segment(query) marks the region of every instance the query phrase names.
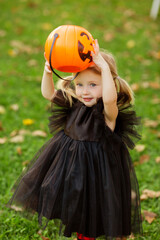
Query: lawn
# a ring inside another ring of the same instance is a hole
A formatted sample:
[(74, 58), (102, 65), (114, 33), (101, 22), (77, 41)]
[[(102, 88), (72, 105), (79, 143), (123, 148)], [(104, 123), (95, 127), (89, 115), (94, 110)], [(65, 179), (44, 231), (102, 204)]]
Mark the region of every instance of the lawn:
[[(51, 31), (60, 25), (69, 24), (79, 25), (84, 27), (92, 34), (94, 38), (99, 40), (100, 47), (104, 48), (113, 53), (117, 62), (119, 75), (128, 81), (135, 92), (135, 106), (137, 113), (142, 119), (142, 126), (141, 130), (142, 138), (135, 150), (131, 151), (132, 158), (134, 163), (139, 183), (141, 196), (145, 189), (152, 190), (156, 192), (160, 191), (160, 94), (160, 16), (154, 21), (149, 16), (152, 1), (102, 0), (97, 1), (93, 0), (83, 0), (79, 1), (67, 0), (16, 0), (12, 1), (6, 0), (0, 0), (0, 80), (0, 193), (0, 239), (6, 240), (61, 239), (66, 239), (59, 236), (56, 223), (50, 222), (47, 228), (41, 233), (36, 214), (31, 221), (23, 217), (18, 209), (13, 210), (6, 208), (6, 204), (11, 196), (11, 188), (18, 177), (37, 151), (51, 136), (48, 129), (49, 103), (42, 97), (40, 88), (44, 65), (44, 56), (43, 58), (45, 40)], [(143, 221), (143, 236), (136, 237), (135, 239), (160, 240), (160, 197), (153, 196), (150, 192), (141, 202)], [(57, 78), (53, 77), (56, 83)]]

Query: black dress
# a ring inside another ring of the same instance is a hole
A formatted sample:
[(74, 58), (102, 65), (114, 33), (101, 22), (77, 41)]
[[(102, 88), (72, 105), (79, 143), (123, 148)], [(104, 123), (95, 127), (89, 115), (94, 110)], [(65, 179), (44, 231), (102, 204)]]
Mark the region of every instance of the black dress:
[(102, 236), (106, 239), (112, 239), (115, 237), (127, 236), (132, 233), (139, 233), (141, 230), (141, 225), (140, 204), (138, 186), (137, 180), (127, 147), (133, 148), (134, 144), (131, 137), (139, 137), (135, 129), (138, 121), (134, 111), (126, 108), (120, 110), (117, 118), (115, 131), (112, 131), (105, 123), (103, 113), (103, 102), (100, 98), (95, 106), (88, 107), (79, 101), (73, 98), (73, 106), (71, 107), (59, 89), (53, 101), (53, 114), (50, 118), (50, 127), (51, 131), (54, 135), (39, 151), (36, 155), (30, 167), (21, 179), (15, 184), (14, 189), (15, 193), (10, 201), (10, 205), (14, 202), (19, 203), (27, 209), (38, 212), (40, 223), (43, 216), (49, 219), (59, 219), (64, 227), (64, 236), (70, 237), (74, 231), (80, 233), (87, 237), (97, 237)]

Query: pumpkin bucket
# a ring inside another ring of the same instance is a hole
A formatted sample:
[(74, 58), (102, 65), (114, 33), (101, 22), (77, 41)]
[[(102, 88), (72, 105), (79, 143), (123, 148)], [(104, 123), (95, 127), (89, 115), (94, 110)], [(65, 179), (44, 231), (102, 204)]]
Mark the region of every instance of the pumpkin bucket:
[(92, 61), (91, 51), (94, 51), (93, 46), (94, 40), (91, 34), (84, 28), (79, 26), (71, 25), (62, 25), (52, 31), (49, 35), (46, 41), (45, 46), (45, 51), (46, 57), (50, 64), (50, 66), (53, 72), (61, 78), (58, 74), (55, 73), (53, 69), (64, 72), (71, 72), (73, 73), (82, 71), (89, 67), (93, 62)]

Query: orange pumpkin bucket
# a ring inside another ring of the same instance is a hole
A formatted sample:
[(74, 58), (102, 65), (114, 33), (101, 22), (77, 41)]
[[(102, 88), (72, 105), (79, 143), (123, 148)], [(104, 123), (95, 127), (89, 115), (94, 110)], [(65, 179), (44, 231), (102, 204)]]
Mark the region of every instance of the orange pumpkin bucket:
[(52, 70), (55, 74), (54, 69), (64, 72), (71, 72), (73, 73), (82, 71), (89, 67), (93, 62), (92, 61), (91, 51), (94, 51), (93, 46), (94, 40), (91, 34), (84, 28), (79, 26), (71, 25), (62, 25), (52, 31), (49, 35), (46, 41), (45, 46), (45, 51), (46, 57), (50, 64)]

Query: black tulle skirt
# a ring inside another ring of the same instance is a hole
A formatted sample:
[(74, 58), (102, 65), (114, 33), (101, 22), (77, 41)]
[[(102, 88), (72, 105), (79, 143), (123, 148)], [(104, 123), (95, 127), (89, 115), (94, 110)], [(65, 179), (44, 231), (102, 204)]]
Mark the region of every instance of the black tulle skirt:
[(127, 236), (134, 232), (140, 232), (141, 228), (140, 206), (138, 189), (138, 185), (130, 157), (126, 147), (120, 140), (114, 149), (109, 148), (102, 142), (91, 141), (93, 142), (74, 140), (68, 136), (61, 130), (43, 146), (35, 156), (29, 168), (17, 182), (14, 187), (14, 194), (9, 204), (16, 203), (22, 205), (25, 209), (38, 212), (40, 223), (43, 217), (49, 220), (58, 218), (64, 227), (64, 236), (70, 237), (75, 231), (89, 237), (95, 237), (104, 236), (105, 239), (112, 239), (115, 237)]

